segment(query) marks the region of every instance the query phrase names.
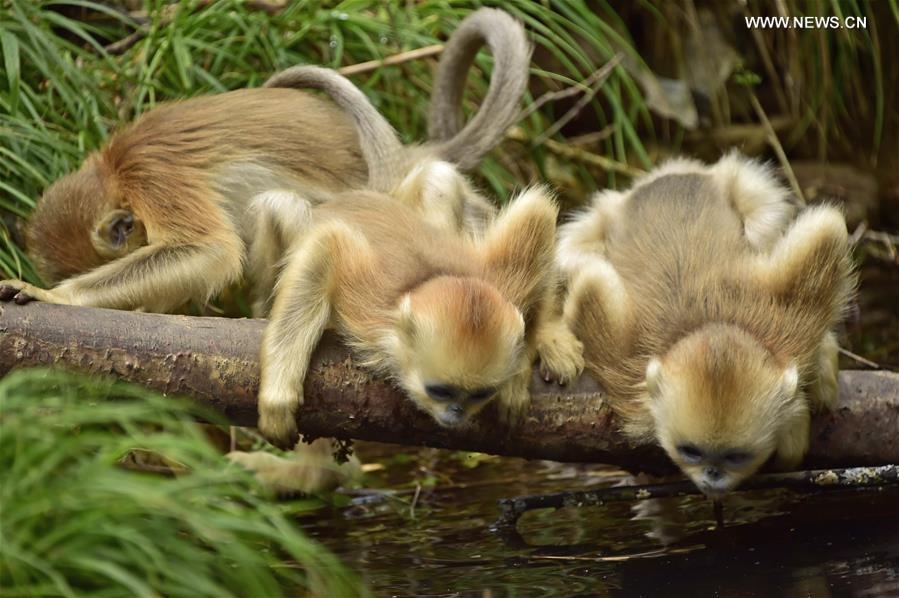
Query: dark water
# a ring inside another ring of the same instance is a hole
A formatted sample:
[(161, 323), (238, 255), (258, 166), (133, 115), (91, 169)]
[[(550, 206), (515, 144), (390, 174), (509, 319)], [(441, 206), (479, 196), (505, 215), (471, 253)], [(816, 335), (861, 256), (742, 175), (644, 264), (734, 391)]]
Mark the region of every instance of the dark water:
[(736, 494), (725, 502), (726, 528), (716, 530), (711, 504), (699, 496), (555, 511), (534, 511), (523, 516), (515, 530), (492, 531), (498, 498), (633, 482), (624, 474), (609, 469), (477, 456), (428, 449), (412, 453), (406, 448), (367, 444), (356, 450), (364, 462), (381, 468), (367, 475), (366, 488), (389, 489), (389, 493), (357, 494), (349, 506), (316, 512), (305, 520), (306, 529), (361, 574), (377, 596), (565, 596), (588, 595), (656, 596), (899, 596), (899, 491), (842, 492), (810, 496), (777, 491)]

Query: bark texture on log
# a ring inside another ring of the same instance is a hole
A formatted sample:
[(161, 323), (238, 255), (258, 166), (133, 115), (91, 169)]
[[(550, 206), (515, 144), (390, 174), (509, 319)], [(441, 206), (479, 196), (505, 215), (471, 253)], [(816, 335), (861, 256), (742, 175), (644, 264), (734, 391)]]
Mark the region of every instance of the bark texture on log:
[[(33, 303), (26, 305), (0, 304), (0, 376), (15, 368), (51, 364), (90, 374), (103, 374), (138, 383), (167, 394), (185, 395), (224, 414), (234, 425), (255, 426), (258, 373), (257, 357), (264, 321), (163, 315)], [(299, 429), (308, 437), (329, 436), (486, 452), (495, 454), (562, 461), (608, 463), (634, 470), (665, 472), (672, 466), (657, 447), (631, 447), (619, 432), (597, 384), (586, 376), (569, 388), (545, 384), (535, 375), (532, 385), (533, 399), (526, 420), (512, 431), (499, 424), (489, 407), (465, 430), (449, 430), (441, 428), (386, 381), (373, 378), (354, 363), (347, 350), (332, 336), (326, 336), (315, 354), (305, 389), (306, 401), (299, 414)], [(806, 467), (836, 467), (899, 463), (899, 373), (848, 371), (840, 373), (840, 405), (834, 413), (817, 415), (813, 421), (813, 440)]]

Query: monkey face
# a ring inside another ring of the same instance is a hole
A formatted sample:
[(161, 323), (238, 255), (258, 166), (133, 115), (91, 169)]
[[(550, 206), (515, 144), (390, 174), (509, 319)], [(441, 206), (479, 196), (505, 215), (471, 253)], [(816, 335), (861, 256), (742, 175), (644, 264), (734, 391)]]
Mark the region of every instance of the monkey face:
[(398, 378), (402, 387), (421, 409), (427, 412), (441, 425), (447, 427), (462, 426), (494, 398), (502, 387), (520, 370), (524, 351), (524, 323), (521, 314), (491, 286), (477, 279), (450, 277), (441, 277), (431, 280), (404, 297), (398, 311), (396, 342), (392, 352), (398, 365)]
[(689, 442), (681, 442), (672, 447), (669, 442), (664, 446), (669, 456), (703, 493), (712, 498), (717, 498), (732, 490), (748, 477), (757, 471), (768, 459), (773, 451), (773, 447), (756, 446), (749, 449), (711, 445), (698, 446)]
[(111, 192), (105, 186), (101, 172), (93, 159), (89, 159), (81, 169), (62, 178), (48, 188), (36, 206), (26, 229), (26, 243), (32, 260), (44, 281), (51, 284), (93, 269), (106, 262), (123, 256), (147, 243), (146, 232), (140, 220), (130, 211), (119, 207)]
[[(427, 409), (443, 427), (456, 427), (464, 424), (470, 416), (476, 413), (497, 394), (497, 387), (486, 387), (469, 389), (451, 384), (431, 383), (426, 383), (423, 390), (431, 407)], [(423, 402), (419, 395), (418, 401), (420, 405)]]
[(774, 454), (782, 428), (796, 422), (794, 410), (801, 409), (802, 401), (796, 400), (798, 376), (795, 366), (781, 367), (766, 350), (739, 331), (711, 329), (698, 332), (676, 344), (662, 359), (652, 359), (647, 368), (646, 382), (657, 439), (669, 456), (706, 495), (717, 497), (733, 489), (759, 469)]

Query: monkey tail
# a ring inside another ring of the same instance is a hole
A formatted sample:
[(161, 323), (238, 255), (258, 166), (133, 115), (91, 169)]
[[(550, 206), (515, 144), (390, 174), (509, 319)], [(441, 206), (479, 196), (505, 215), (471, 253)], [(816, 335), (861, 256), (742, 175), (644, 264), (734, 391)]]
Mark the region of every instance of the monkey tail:
[(302, 65), (289, 68), (274, 75), (265, 83), (264, 87), (287, 88), (311, 88), (323, 91), (341, 108), (349, 114), (355, 123), (362, 152), (369, 170), (369, 184), (374, 190), (390, 192), (404, 174), (405, 150), (395, 130), (374, 107), (365, 94), (346, 78), (334, 70), (310, 65)]
[[(441, 159), (457, 164), (462, 170), (471, 170), (478, 165), (482, 157), (500, 142), (508, 128), (517, 122), (520, 111), (520, 103), (528, 83), (530, 57), (533, 49), (527, 38), (522, 24), (507, 13), (497, 9), (483, 8), (468, 15), (449, 39), (440, 58), (434, 84), (429, 117), (429, 136), (438, 155)], [(468, 72), (478, 51), (486, 43), (494, 58), (494, 66), (487, 94), (479, 110), (463, 128), (462, 124), (461, 103)]]

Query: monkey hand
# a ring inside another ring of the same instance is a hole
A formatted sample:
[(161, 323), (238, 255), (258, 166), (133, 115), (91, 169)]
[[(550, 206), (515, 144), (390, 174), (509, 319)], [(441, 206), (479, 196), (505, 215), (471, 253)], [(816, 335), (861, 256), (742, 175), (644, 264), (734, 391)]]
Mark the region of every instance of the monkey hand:
[(799, 468), (808, 450), (810, 434), (810, 417), (808, 409), (797, 417), (784, 423), (778, 434), (774, 458), (772, 464), (775, 470), (782, 471), (794, 471)]
[(303, 391), (268, 391), (260, 390), (258, 430), (268, 441), (279, 448), (286, 450), (293, 448), (299, 439), (299, 434), (296, 422), (296, 415), (298, 408), (303, 402)]
[(562, 385), (572, 382), (578, 377), (584, 368), (583, 345), (561, 320), (549, 324), (545, 324), (542, 330), (538, 333), (536, 350), (540, 361), (540, 375), (546, 382), (555, 381)]
[(528, 385), (530, 378), (530, 365), (523, 373), (518, 375), (503, 388), (496, 400), (497, 410), (501, 421), (506, 424), (511, 425), (515, 425), (524, 419), (530, 402), (530, 396)]
[(51, 303), (60, 303), (64, 304), (69, 303), (64, 294), (53, 290), (42, 289), (20, 280), (13, 279), (0, 282), (0, 300), (5, 302), (11, 300), (18, 304), (25, 304), (33, 300), (41, 301)]

